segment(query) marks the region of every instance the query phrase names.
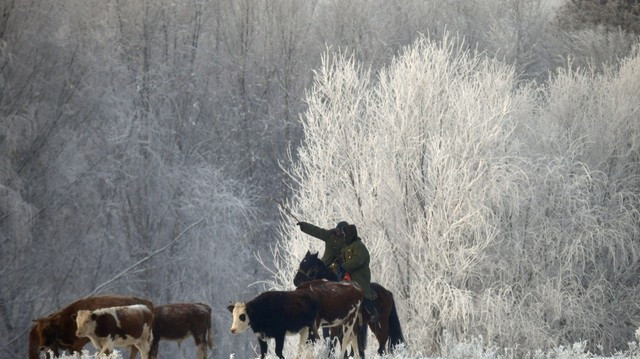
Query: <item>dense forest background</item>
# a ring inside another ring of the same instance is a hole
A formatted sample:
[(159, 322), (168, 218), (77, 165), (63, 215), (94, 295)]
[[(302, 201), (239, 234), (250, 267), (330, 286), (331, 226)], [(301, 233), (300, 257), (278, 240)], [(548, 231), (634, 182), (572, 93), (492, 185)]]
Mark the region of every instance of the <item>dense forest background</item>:
[[(24, 358), (30, 322), (88, 294), (117, 293), (147, 297), (157, 304), (193, 300), (211, 304), (217, 345), (212, 357), (248, 357), (256, 343), (252, 337), (228, 335), (230, 319), (225, 307), (231, 300), (248, 299), (266, 288), (290, 288), (294, 269), (307, 249), (321, 250), (320, 244), (302, 235), (275, 201), (282, 201), (301, 218), (328, 228), (343, 219), (356, 224), (371, 250), (373, 278), (395, 292), (410, 348), (437, 354), (443, 330), (462, 338), (480, 335), (502, 347), (545, 348), (587, 339), (592, 349), (607, 352), (623, 348), (640, 324), (640, 61), (638, 45), (640, 6), (637, 1), (449, 0), (420, 1), (352, 0), (183, 0), (5, 0), (0, 3), (0, 348), (2, 358)], [(172, 357), (192, 356), (194, 348), (165, 344)]]

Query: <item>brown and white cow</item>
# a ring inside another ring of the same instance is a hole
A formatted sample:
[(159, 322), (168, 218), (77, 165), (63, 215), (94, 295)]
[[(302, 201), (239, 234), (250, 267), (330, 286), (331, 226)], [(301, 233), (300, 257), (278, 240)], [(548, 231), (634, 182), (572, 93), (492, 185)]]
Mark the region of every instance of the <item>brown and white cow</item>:
[(361, 325), (360, 320), (360, 307), (364, 297), (364, 291), (354, 282), (345, 281), (339, 282), (335, 282), (322, 279), (307, 281), (299, 286), (296, 291), (304, 292), (318, 301), (318, 310), (315, 324), (316, 330), (321, 327), (330, 328), (334, 336), (342, 332), (341, 348), (346, 351), (350, 345), (356, 359), (361, 358), (358, 348), (358, 339), (357, 334)]
[(159, 340), (176, 340), (180, 341), (191, 335), (194, 339), (198, 352), (198, 359), (205, 359), (207, 355), (207, 348), (211, 349), (213, 345), (213, 339), (211, 329), (211, 309), (208, 305), (200, 303), (173, 303), (154, 307), (153, 336), (149, 358), (154, 359), (157, 357)]
[(153, 313), (151, 309), (145, 305), (137, 304), (137, 305), (113, 307), (94, 310), (95, 311), (83, 310), (78, 311), (76, 319), (77, 327), (76, 336), (81, 337), (88, 337), (96, 348), (100, 350), (99, 355), (105, 354), (116, 346), (121, 347), (135, 346), (140, 352), (142, 359), (148, 359), (152, 337)]
[[(61, 351), (67, 350), (71, 354), (81, 351), (84, 346), (89, 342), (88, 338), (78, 338), (76, 335), (76, 323), (75, 316), (78, 310), (93, 310), (106, 307), (120, 306), (138, 304), (144, 304), (152, 309), (152, 303), (148, 300), (136, 297), (115, 295), (104, 295), (100, 296), (94, 296), (81, 299), (74, 302), (54, 313), (46, 317), (39, 318), (34, 320), (35, 323), (29, 334), (29, 346), (28, 359), (39, 359), (39, 351), (44, 351), (51, 350), (55, 356), (59, 356)], [(135, 348), (131, 348), (131, 359), (135, 358), (137, 351)]]

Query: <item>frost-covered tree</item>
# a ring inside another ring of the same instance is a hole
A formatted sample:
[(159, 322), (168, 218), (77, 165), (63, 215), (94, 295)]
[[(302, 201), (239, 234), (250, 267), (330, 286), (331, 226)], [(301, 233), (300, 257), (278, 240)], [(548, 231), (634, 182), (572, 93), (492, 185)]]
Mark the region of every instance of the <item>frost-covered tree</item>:
[[(28, 329), (33, 318), (48, 314), (85, 295), (109, 292), (144, 296), (159, 304), (176, 301), (199, 301), (222, 308), (231, 299), (255, 292), (246, 286), (258, 277), (253, 252), (257, 225), (255, 187), (242, 179), (231, 177), (215, 153), (201, 100), (206, 96), (206, 81), (200, 81), (188, 72), (198, 65), (198, 29), (201, 23), (196, 0), (172, 11), (170, 2), (68, 1), (13, 2), (2, 43), (0, 162), (0, 207), (1, 259), (0, 328), (2, 357), (24, 357)], [(223, 332), (226, 316), (215, 311), (214, 331)], [(233, 350), (241, 354), (248, 345), (239, 343)], [(229, 350), (222, 342), (218, 350)]]
[(627, 32), (640, 34), (640, 23), (638, 19), (640, 16), (640, 3), (636, 0), (569, 0), (562, 7), (559, 12), (559, 20), (563, 26), (573, 28), (578, 28), (597, 25), (616, 30), (620, 29)]
[[(546, 348), (583, 339), (610, 350), (623, 347), (638, 325), (632, 300), (638, 287), (630, 275), (637, 271), (638, 229), (637, 174), (637, 113), (633, 110), (637, 94), (632, 78), (637, 79), (638, 56), (630, 59), (620, 73), (589, 77), (585, 74), (559, 76), (546, 91), (548, 99), (541, 101), (536, 87), (521, 87), (513, 68), (470, 52), (456, 40), (430, 41), (423, 38), (374, 76), (347, 55), (326, 56), (308, 96), (308, 109), (303, 118), (305, 137), (290, 175), (298, 188), (290, 200), (291, 210), (300, 218), (329, 228), (342, 219), (356, 224), (372, 255), (373, 279), (395, 292), (410, 347), (418, 351), (437, 350), (444, 330), (466, 340), (479, 334), (500, 347), (518, 346), (523, 350)], [(281, 227), (282, 238), (275, 251), (276, 271), (272, 285), (287, 288), (306, 249), (322, 249), (321, 243), (299, 233), (290, 222)], [(597, 147), (583, 145), (587, 133), (600, 133), (599, 141), (610, 150), (604, 153)], [(576, 116), (586, 122), (595, 121), (607, 127), (605, 134), (589, 125), (581, 126)], [(585, 129), (571, 137), (560, 125)], [(589, 166), (591, 160), (607, 168), (613, 166), (609, 173)], [(602, 124), (604, 115), (617, 117), (612, 123)], [(578, 106), (582, 111), (563, 111)], [(595, 82), (602, 91), (593, 92)]]
[(556, 12), (550, 29), (549, 48), (550, 53), (557, 54), (564, 61), (568, 60), (573, 68), (586, 67), (600, 68), (604, 63), (610, 66), (616, 64), (622, 59), (633, 52), (634, 45), (638, 43), (640, 34), (640, 22), (637, 18), (640, 14), (640, 4), (635, 0), (606, 0), (602, 1), (584, 0), (571, 0), (563, 3)]
[[(543, 1), (517, 0), (298, 1), (246, 0), (139, 0), (11, 0), (0, 3), (0, 263), (0, 338), (0, 356), (24, 357), (25, 330), (33, 319), (89, 292), (116, 291), (148, 296), (156, 301), (195, 300), (213, 295), (212, 304), (256, 293), (260, 288), (248, 285), (268, 276), (253, 257), (273, 244), (279, 213), (269, 197), (286, 198), (298, 183), (282, 183), (291, 165), (284, 160), (288, 154), (310, 156), (295, 150), (304, 137), (299, 115), (311, 104), (317, 113), (322, 102), (303, 102), (324, 50), (353, 54), (353, 62), (373, 71), (359, 69), (341, 81), (345, 86), (327, 116), (358, 119), (350, 133), (376, 144), (394, 124), (376, 125), (392, 93), (371, 81), (381, 68), (390, 83), (401, 77), (397, 54), (421, 33), (440, 40), (448, 30), (466, 39), (454, 52), (475, 51), (511, 64), (519, 78), (547, 81), (547, 73), (571, 55), (573, 67), (615, 60), (628, 52), (633, 36), (590, 29), (556, 35)], [(331, 163), (333, 174), (319, 166), (317, 187), (327, 180), (336, 188), (349, 185), (360, 204), (344, 199), (345, 208), (328, 216), (326, 226), (351, 212), (370, 218), (371, 192), (381, 198), (406, 183), (404, 191), (425, 187), (410, 163), (390, 163), (405, 179), (385, 179), (388, 187), (363, 186), (369, 176), (375, 179), (380, 169), (361, 178), (362, 154), (379, 156), (390, 144), (379, 145), (375, 151), (359, 141), (337, 142), (341, 124), (329, 123), (325, 134), (330, 148), (340, 148), (339, 159)], [(522, 134), (539, 116), (531, 113), (517, 123), (490, 122), (505, 132), (512, 126), (518, 137), (504, 149), (513, 152), (519, 143), (548, 143)], [(241, 355), (252, 345), (241, 337), (219, 341), (219, 349)], [(534, 183), (538, 189), (519, 192), (521, 200), (546, 191), (540, 174), (505, 187)], [(413, 218), (425, 199), (418, 197), (406, 202), (412, 216), (396, 209), (375, 215)], [(514, 98), (509, 111), (529, 113), (531, 93), (526, 90)], [(522, 160), (543, 173), (541, 151), (535, 155), (519, 150)], [(519, 211), (499, 223), (516, 228), (529, 228)], [(415, 279), (402, 277), (394, 291), (408, 297)], [(423, 233), (408, 227), (387, 224), (390, 239), (398, 233)], [(411, 158), (410, 142), (396, 152), (399, 158)], [(354, 175), (347, 182), (334, 177), (338, 169)], [(431, 128), (431, 117), (406, 129)], [(460, 83), (460, 78), (435, 76), (440, 87), (449, 80)], [(618, 162), (601, 159), (613, 165), (611, 173), (624, 173)], [(213, 324), (224, 327), (227, 313), (223, 311)], [(408, 253), (395, 248), (391, 258), (405, 258)], [(436, 332), (445, 327), (443, 320), (427, 329)], [(464, 106), (445, 97), (448, 108)], [(444, 305), (430, 311), (443, 318)], [(437, 109), (440, 99), (424, 102)], [(337, 63), (327, 60), (327, 70)], [(420, 85), (427, 92), (436, 87)], [(387, 250), (381, 243), (376, 251)]]

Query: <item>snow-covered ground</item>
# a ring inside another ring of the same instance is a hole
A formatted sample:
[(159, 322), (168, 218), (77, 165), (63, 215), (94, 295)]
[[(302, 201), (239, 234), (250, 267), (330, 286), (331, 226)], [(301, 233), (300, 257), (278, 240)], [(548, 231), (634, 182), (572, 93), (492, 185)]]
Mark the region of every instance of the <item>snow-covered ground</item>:
[[(397, 348), (393, 354), (384, 355), (381, 359), (640, 359), (640, 327), (635, 334), (636, 340), (629, 343), (627, 349), (609, 356), (602, 356), (591, 353), (586, 347), (586, 343), (576, 343), (569, 347), (560, 347), (547, 351), (538, 351), (522, 355), (509, 354), (515, 351), (507, 349), (500, 350), (494, 347), (489, 346), (480, 338), (467, 342), (458, 343), (450, 336), (445, 333), (441, 355), (431, 356), (402, 347)], [(303, 358), (335, 358), (340, 356), (329, 355), (327, 344), (320, 343), (304, 351)], [(60, 359), (96, 359), (96, 354), (85, 350), (82, 355), (62, 355)], [(295, 346), (287, 344), (284, 354), (288, 359), (296, 356)], [(109, 356), (104, 356), (100, 359), (124, 359), (121, 351), (117, 350)], [(366, 353), (368, 358), (380, 358), (371, 345)], [(270, 342), (270, 350), (265, 359), (277, 359)], [(231, 353), (228, 359), (254, 359), (252, 358), (240, 358)], [(298, 341), (288, 338), (288, 344)], [(247, 336), (247, 340), (256, 340), (251, 336)], [(129, 357), (126, 351), (124, 357)], [(259, 358), (258, 352), (254, 358)], [(213, 359), (213, 354), (208, 356)]]

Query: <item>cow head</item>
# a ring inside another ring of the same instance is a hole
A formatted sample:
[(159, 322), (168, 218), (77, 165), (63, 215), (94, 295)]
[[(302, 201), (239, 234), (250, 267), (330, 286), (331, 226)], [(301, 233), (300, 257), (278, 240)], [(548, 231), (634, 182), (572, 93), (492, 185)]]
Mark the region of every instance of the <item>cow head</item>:
[(34, 319), (35, 325), (35, 331), (37, 335), (38, 341), (38, 345), (41, 350), (51, 348), (57, 341), (60, 329), (54, 318), (50, 317)]
[(76, 322), (77, 326), (76, 335), (78, 337), (87, 337), (95, 331), (97, 315), (88, 310), (78, 310), (76, 317)]
[(233, 319), (231, 328), (230, 330), (232, 334), (237, 334), (242, 333), (248, 329), (250, 322), (249, 316), (247, 312), (246, 304), (244, 303), (237, 302), (227, 307), (232, 314)]

